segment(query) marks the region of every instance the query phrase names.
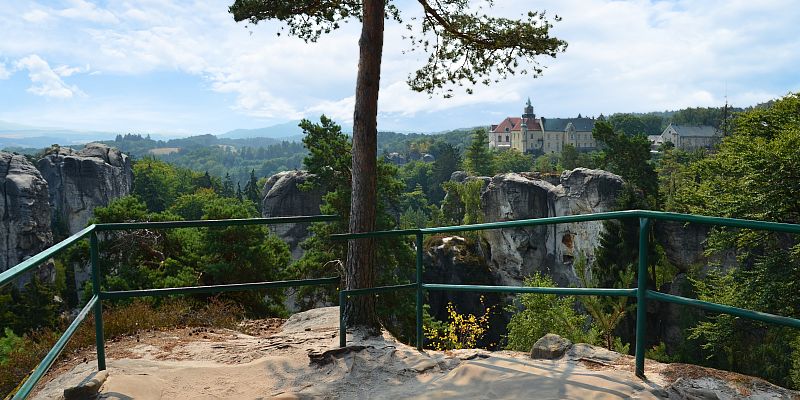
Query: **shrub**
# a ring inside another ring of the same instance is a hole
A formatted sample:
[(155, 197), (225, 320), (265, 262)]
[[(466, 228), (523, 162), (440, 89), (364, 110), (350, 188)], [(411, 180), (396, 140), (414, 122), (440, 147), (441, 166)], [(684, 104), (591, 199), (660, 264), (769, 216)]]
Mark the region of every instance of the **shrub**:
[[(571, 296), (560, 296), (548, 294), (522, 294), (517, 297), (524, 309), (514, 314), (507, 326), (508, 332), (507, 349), (522, 351), (530, 351), (534, 343), (547, 333), (557, 334), (574, 342), (583, 342), (594, 343), (596, 339), (596, 334), (594, 330), (587, 331), (583, 328), (587, 326), (587, 316), (579, 314), (575, 309), (575, 298)], [(531, 287), (556, 287), (552, 279), (538, 273), (525, 280), (525, 285)]]
[[(452, 303), (448, 303), (447, 309), (448, 313), (448, 321), (443, 322), (434, 320), (424, 327), (425, 333), (425, 337), (429, 340), (427, 347), (440, 351), (457, 349), (474, 348), (479, 340), (483, 338), (489, 329), (489, 319), (494, 307), (486, 307), (482, 316), (476, 316), (472, 314), (460, 314), (455, 308)], [(484, 299), (482, 295), (480, 304), (484, 304)]]

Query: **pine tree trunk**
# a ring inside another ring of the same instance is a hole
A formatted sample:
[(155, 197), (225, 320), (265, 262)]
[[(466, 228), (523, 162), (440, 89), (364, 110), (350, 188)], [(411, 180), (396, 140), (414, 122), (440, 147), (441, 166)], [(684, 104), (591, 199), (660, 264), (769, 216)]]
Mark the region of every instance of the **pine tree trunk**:
[[(377, 129), (376, 125), (381, 61), (384, 31), (384, 0), (363, 0), (363, 23), (359, 46), (360, 50), (356, 88), (353, 130), (352, 163), (352, 193), (349, 229), (351, 233), (372, 231), (375, 227), (377, 202)], [(374, 239), (349, 240), (345, 272), (347, 289), (370, 287), (375, 285), (375, 252)], [(377, 333), (380, 327), (376, 313), (374, 295), (363, 295), (350, 298), (345, 309), (345, 317), (348, 326), (364, 326)]]

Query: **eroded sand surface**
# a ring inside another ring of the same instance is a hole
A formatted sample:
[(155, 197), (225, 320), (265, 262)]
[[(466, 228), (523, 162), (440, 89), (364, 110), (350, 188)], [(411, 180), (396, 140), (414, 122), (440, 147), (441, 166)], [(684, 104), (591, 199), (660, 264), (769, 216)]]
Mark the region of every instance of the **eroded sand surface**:
[[(799, 398), (796, 394), (752, 378), (727, 380), (725, 373), (693, 367), (691, 376), (682, 376), (676, 364), (669, 365), (648, 361), (647, 383), (633, 376), (632, 358), (585, 345), (577, 345), (559, 360), (532, 360), (524, 352), (488, 352), (477, 350), (446, 352), (420, 352), (385, 335), (379, 338), (363, 338), (357, 331), (348, 335), (348, 348), (338, 349), (338, 307), (329, 307), (296, 314), (275, 333), (267, 337), (257, 337), (231, 331), (203, 335), (201, 340), (178, 342), (167, 349), (131, 340), (128, 358), (108, 359), (108, 377), (101, 389), (101, 398), (108, 399), (404, 399), (617, 399), (700, 398), (757, 398), (762, 399)], [(64, 388), (84, 380), (93, 373), (94, 365), (89, 359), (53, 379), (37, 394), (37, 398), (59, 398)]]

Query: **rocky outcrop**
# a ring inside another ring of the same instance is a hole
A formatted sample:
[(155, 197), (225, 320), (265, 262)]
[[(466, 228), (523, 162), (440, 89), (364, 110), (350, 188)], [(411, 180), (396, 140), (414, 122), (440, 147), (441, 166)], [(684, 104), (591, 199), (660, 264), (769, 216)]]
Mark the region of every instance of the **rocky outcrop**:
[[(319, 215), (322, 201), (323, 191), (318, 189), (307, 191), (300, 189), (300, 185), (306, 182), (312, 175), (305, 171), (284, 171), (270, 177), (263, 188), (262, 217), (295, 216)], [(303, 254), (299, 244), (308, 237), (308, 223), (302, 224), (292, 224), (270, 225), (271, 230), (288, 244), (293, 258), (297, 259)]]
[(118, 150), (102, 144), (92, 143), (77, 151), (66, 147), (52, 147), (38, 163), (37, 167), (48, 184), (53, 226), (57, 233), (71, 234), (83, 229), (93, 215), (94, 208), (108, 205), (114, 199), (131, 194), (133, 179), (133, 174), (129, 157)]
[(2, 217), (2, 226), (0, 226), (0, 271), (5, 271), (28, 258), (44, 250), (52, 244), (51, 221), (50, 207), (48, 201), (48, 187), (47, 183), (38, 170), (23, 156), (0, 152), (0, 190), (2, 194), (0, 198), (0, 213)]
[[(534, 176), (511, 173), (494, 176), (481, 195), (481, 205), (485, 222), (507, 221), (603, 212), (613, 210), (623, 183), (621, 177), (605, 171), (579, 168), (563, 173), (557, 186)], [(498, 285), (521, 285), (524, 278), (538, 271), (552, 277), (558, 286), (579, 286), (579, 281), (573, 266), (578, 257), (584, 257), (589, 266), (594, 259), (594, 251), (598, 244), (603, 222), (601, 221), (491, 230), (483, 231), (482, 236), (488, 248), (489, 263), (497, 278)]]

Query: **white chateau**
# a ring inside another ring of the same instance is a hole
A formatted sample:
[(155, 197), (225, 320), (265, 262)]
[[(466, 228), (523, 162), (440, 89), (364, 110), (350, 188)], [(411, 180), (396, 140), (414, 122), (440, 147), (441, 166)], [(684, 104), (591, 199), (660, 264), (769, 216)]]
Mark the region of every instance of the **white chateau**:
[(597, 143), (591, 134), (596, 120), (592, 118), (583, 118), (579, 114), (578, 118), (537, 118), (529, 98), (521, 117), (507, 117), (499, 125), (492, 125), (489, 129), (489, 146), (500, 149), (514, 148), (523, 153), (539, 152), (546, 153), (561, 152), (564, 145), (570, 144), (580, 151), (587, 151), (597, 147)]

